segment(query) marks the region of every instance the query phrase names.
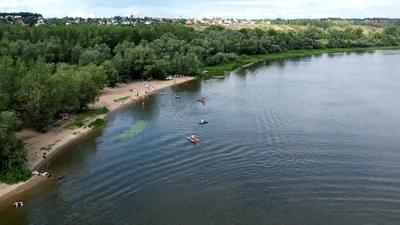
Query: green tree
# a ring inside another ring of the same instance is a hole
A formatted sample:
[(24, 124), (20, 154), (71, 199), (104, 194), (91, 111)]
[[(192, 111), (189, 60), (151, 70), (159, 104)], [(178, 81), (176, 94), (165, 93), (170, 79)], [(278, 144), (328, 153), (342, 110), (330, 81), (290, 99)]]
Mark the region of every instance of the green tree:
[(4, 111), (0, 113), (0, 125), (1, 123), (0, 130), (0, 172), (5, 172), (9, 170), (18, 169), (24, 167), (27, 160), (27, 152), (25, 148), (24, 144), (22, 140), (16, 137), (15, 132), (18, 128), (20, 124), (14, 112)]
[(11, 108), (10, 105), (11, 105), (10, 96), (9, 97), (8, 93), (1, 93), (0, 91), (0, 112), (5, 111)]
[(38, 19), (38, 18), (33, 16), (30, 16), (26, 17), (23, 21), (24, 23), (29, 25), (30, 26), (34, 26)]
[(156, 60), (154, 64), (145, 66), (145, 70), (144, 75), (147, 77), (151, 77), (155, 79), (161, 80), (165, 80), (167, 76), (167, 71), (171, 70), (170, 69), (170, 65), (168, 61), (164, 60)]
[(156, 59), (156, 57), (155, 53), (153, 49), (147, 46), (140, 45), (130, 50), (126, 53), (126, 58), (128, 62), (132, 65), (134, 70), (139, 73), (139, 77), (134, 77), (137, 78), (142, 78), (144, 77), (145, 67), (151, 65), (153, 65)]
[(59, 89), (51, 74), (52, 68), (50, 64), (46, 64), (43, 59), (39, 59), (22, 79), (20, 88), (18, 91), (18, 100), (20, 107), (19, 109), (24, 120), (34, 128), (40, 131), (44, 131), (48, 125), (50, 125), (54, 120), (54, 116), (59, 109), (60, 99)]
[(358, 40), (360, 38), (363, 36), (363, 32), (364, 32), (362, 28), (356, 28), (354, 31), (354, 34)]
[(100, 94), (100, 89), (103, 88), (106, 81), (106, 74), (104, 71), (103, 67), (97, 67), (94, 65), (88, 65), (90, 66), (83, 67), (76, 71), (76, 75), (78, 92), (79, 108), (81, 111), (87, 108), (88, 105), (96, 102)]
[(77, 111), (80, 107), (80, 103), (78, 98), (79, 92), (79, 86), (78, 82), (79, 80), (76, 74), (78, 69), (76, 66), (72, 66), (67, 64), (59, 64), (56, 72), (53, 76), (58, 93), (60, 97), (60, 101), (59, 106), (57, 110), (58, 113), (72, 113)]
[(109, 60), (107, 60), (102, 63), (102, 65), (103, 67), (107, 77), (108, 85), (111, 87), (115, 87), (117, 82), (118, 82), (121, 80), (119, 76), (119, 74), (113, 62)]
[(106, 58), (102, 56), (100, 52), (91, 49), (87, 49), (89, 50), (86, 50), (80, 55), (79, 60), (79, 65), (81, 66), (85, 66), (91, 64), (100, 65), (105, 59)]
[[(81, 55), (83, 52), (83, 48), (78, 44), (76, 45), (72, 48), (71, 57), (71, 63), (73, 64), (77, 64), (79, 63), (79, 59)], [(84, 63), (86, 63), (85, 61)]]

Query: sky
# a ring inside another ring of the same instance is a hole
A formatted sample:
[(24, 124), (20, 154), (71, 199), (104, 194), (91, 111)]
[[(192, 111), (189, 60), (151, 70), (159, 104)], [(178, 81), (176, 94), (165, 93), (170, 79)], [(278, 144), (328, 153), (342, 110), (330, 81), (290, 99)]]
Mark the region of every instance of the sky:
[(136, 17), (150, 16), (148, 17), (187, 18), (219, 17), (228, 18), (259, 19), (269, 18), (273, 19), (278, 18), (318, 18), (333, 17), (350, 18), (383, 17), (396, 18), (400, 17), (400, 0), (331, 0), (327, 1), (317, 0), (209, 0), (0, 0), (0, 12), (33, 12), (42, 14), (45, 18), (52, 17), (62, 17), (66, 16), (77, 17), (109, 17), (118, 15), (123, 16), (133, 15)]

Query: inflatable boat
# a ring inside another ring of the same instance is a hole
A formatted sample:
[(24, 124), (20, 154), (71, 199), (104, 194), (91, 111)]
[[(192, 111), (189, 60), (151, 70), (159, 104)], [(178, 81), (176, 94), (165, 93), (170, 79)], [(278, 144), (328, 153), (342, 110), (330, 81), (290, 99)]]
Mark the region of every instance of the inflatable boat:
[(175, 96), (175, 98), (180, 98), (180, 96)]

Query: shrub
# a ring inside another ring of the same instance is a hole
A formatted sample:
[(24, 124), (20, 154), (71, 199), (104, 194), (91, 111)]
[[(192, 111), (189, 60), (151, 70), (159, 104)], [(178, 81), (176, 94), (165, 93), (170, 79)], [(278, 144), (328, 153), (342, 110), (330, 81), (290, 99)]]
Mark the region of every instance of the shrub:
[(104, 119), (103, 119), (98, 118), (87, 126), (90, 128), (97, 128), (103, 126), (105, 122)]
[(16, 183), (25, 181), (29, 179), (32, 175), (31, 176), (31, 172), (28, 168), (24, 167), (19, 169), (14, 169), (6, 171), (0, 172), (0, 182), (2, 182), (8, 184), (14, 184)]

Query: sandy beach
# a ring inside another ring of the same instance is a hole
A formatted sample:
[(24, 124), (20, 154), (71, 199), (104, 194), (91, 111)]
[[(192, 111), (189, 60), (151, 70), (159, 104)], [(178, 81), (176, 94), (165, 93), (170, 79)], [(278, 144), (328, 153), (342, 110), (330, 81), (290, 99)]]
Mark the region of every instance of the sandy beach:
[[(44, 161), (42, 157), (45, 151), (47, 155), (47, 159), (51, 158), (55, 153), (67, 144), (89, 133), (93, 130), (87, 127), (77, 128), (79, 127), (65, 128), (66, 125), (73, 122), (77, 118), (71, 114), (68, 119), (59, 126), (52, 129), (45, 133), (40, 133), (30, 130), (23, 130), (17, 133), (17, 136), (23, 139), (26, 145), (28, 153), (28, 165), (31, 170), (38, 170)], [(195, 79), (194, 77), (174, 77), (173, 80), (163, 81), (153, 81), (147, 82), (137, 81), (127, 84), (120, 84), (115, 88), (104, 88), (97, 103), (89, 106), (89, 108), (95, 109), (105, 107), (109, 108), (109, 113), (94, 117), (88, 118), (85, 124), (88, 124), (98, 118), (104, 119), (109, 115), (118, 109), (144, 96), (173, 85), (183, 83), (187, 81)], [(0, 195), (3, 199), (8, 198), (15, 194), (19, 193), (40, 182), (44, 178), (36, 176), (25, 182), (9, 185), (0, 182)], [(115, 102), (114, 100), (127, 97), (130, 96), (126, 101)], [(41, 150), (41, 148), (47, 147), (51, 146), (51, 150)], [(42, 173), (46, 171), (38, 171)], [(148, 88), (144, 86), (147, 84)], [(139, 94), (137, 97), (137, 91)]]

